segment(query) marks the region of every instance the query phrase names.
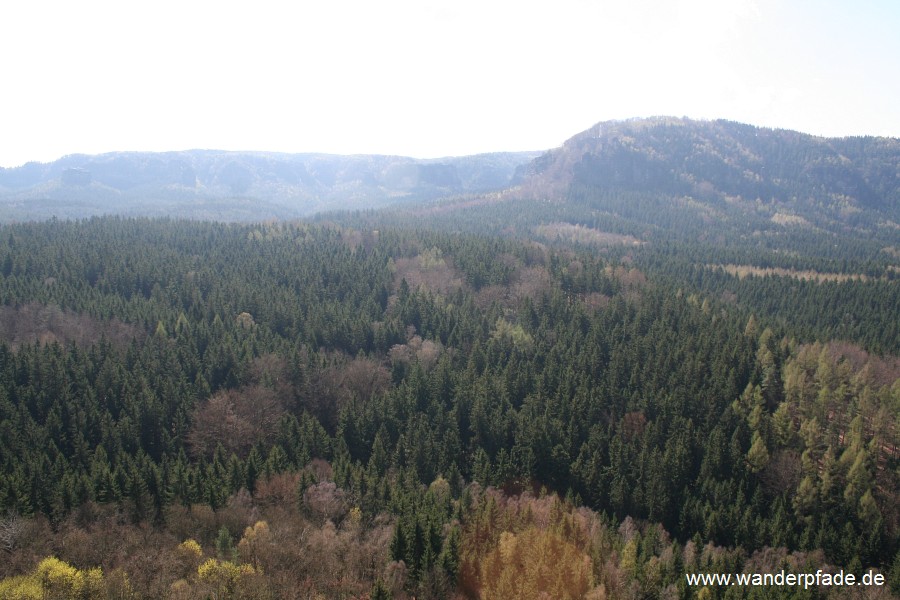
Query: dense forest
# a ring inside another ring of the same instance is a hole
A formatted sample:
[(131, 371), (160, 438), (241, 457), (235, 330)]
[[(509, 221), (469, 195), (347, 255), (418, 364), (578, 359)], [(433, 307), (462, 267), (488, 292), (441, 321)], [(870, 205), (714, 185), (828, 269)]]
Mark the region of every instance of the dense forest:
[[(845, 259), (818, 251), (823, 238), (792, 237), (793, 255), (759, 245), (717, 245), (636, 229), (634, 219), (604, 216), (603, 232), (631, 238), (596, 241), (597, 224), (573, 220), (574, 202), (542, 205), (553, 230), (516, 220), (512, 203), (498, 200), (481, 224), (520, 223), (527, 236), (457, 232), (441, 222), (441, 203), (415, 228), (409, 212), (328, 216), (319, 223), (234, 224), (115, 218), (5, 225), (0, 230), (0, 598), (774, 598), (889, 597), (900, 592), (900, 293), (879, 239), (856, 241)], [(688, 586), (686, 572), (776, 572), (879, 571), (887, 585), (858, 589)], [(835, 279), (729, 272), (732, 264), (856, 276)]]
[[(545, 154), (496, 154), (428, 162), (399, 158), (176, 153), (81, 156), (4, 171), (0, 234), (0, 570), (0, 598), (887, 598), (900, 596), (900, 145), (887, 138), (828, 139), (728, 122), (656, 118), (598, 124)], [(883, 576), (883, 586), (725, 586), (686, 580), (692, 574), (816, 573)], [(73, 217), (108, 212), (256, 221), (243, 224), (121, 217), (10, 223), (19, 218)], [(305, 222), (257, 222), (268, 217), (285, 219), (338, 206)]]

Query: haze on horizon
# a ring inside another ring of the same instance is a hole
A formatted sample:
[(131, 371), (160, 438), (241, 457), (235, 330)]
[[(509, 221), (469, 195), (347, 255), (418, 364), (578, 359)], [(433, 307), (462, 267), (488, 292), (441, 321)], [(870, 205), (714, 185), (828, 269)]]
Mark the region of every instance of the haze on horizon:
[(260, 151), (395, 154), (420, 158), (550, 148), (599, 121), (657, 115), (720, 118), (826, 136), (877, 135), (900, 137), (900, 4), (889, 0), (779, 2), (775, 0), (618, 0), (607, 2), (563, 0), (549, 9), (544, 3), (499, 1), (486, 4), (471, 0), (299, 3), (292, 5), (270, 0), (255, 3), (163, 0), (139, 6), (109, 1), (6, 3), (0, 10), (0, 48), (5, 92), (0, 97), (0, 167), (14, 167), (33, 160), (47, 162), (67, 154), (135, 150), (161, 151), (200, 148)]

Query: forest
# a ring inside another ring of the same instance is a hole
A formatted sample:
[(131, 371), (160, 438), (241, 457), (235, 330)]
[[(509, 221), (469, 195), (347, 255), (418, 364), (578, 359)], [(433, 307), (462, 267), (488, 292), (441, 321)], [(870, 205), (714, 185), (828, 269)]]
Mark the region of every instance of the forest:
[[(512, 207), (501, 202), (470, 234), (445, 224), (438, 209), (418, 227), (405, 212), (329, 215), (316, 222), (225, 223), (113, 217), (0, 225), (0, 598), (891, 598), (900, 593), (900, 290), (876, 244), (857, 240), (844, 259), (821, 252), (822, 238), (790, 238), (798, 252), (786, 256), (760, 243), (718, 246), (636, 229), (629, 221), (603, 230), (654, 244), (600, 244), (577, 228), (577, 205), (539, 207), (547, 223), (566, 220), (572, 226), (537, 230), (523, 222), (529, 236), (498, 235), (489, 229)], [(781, 571), (879, 572), (886, 585), (851, 589), (688, 586), (685, 573)], [(732, 263), (868, 275), (826, 281), (774, 275), (741, 277), (716, 266)]]

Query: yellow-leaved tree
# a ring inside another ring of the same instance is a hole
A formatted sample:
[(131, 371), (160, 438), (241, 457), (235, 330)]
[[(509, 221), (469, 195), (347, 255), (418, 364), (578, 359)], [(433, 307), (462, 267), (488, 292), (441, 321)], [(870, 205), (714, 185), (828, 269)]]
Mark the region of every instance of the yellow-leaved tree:
[[(83, 600), (106, 599), (108, 595), (102, 571), (98, 568), (80, 570), (54, 557), (49, 557), (42, 560), (32, 573), (6, 579), (0, 582), (0, 597), (4, 600)], [(126, 579), (123, 584), (128, 587)], [(121, 580), (118, 585), (123, 585)]]
[(517, 534), (504, 531), (496, 548), (488, 554), (480, 570), (481, 595), (482, 600), (499, 600), (511, 598), (529, 599), (552, 598), (563, 600), (584, 598), (593, 585), (591, 561), (588, 555), (553, 531), (530, 527)]

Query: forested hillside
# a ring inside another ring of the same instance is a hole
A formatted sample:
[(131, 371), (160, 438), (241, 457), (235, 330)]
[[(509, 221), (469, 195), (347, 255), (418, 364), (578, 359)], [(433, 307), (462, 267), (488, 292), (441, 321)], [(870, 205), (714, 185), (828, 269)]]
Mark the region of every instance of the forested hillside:
[[(423, 218), (440, 226), (493, 234), (514, 231), (521, 235), (537, 235), (544, 238), (572, 237), (568, 227), (578, 226), (604, 234), (626, 235), (629, 242), (690, 241), (720, 249), (751, 249), (780, 253), (782, 261), (796, 260), (796, 254), (821, 258), (879, 260), (896, 250), (900, 220), (900, 141), (892, 138), (820, 138), (792, 131), (774, 130), (725, 121), (699, 121), (662, 117), (599, 123), (532, 161), (522, 172), (519, 184), (501, 192), (448, 199), (438, 205), (409, 207), (379, 214), (397, 221)], [(605, 238), (599, 245), (615, 245), (615, 239)]]
[(318, 215), (319, 222), (335, 222), (363, 229), (391, 227), (470, 232), (488, 236), (531, 240), (556, 248), (576, 248), (637, 267), (651, 279), (733, 304), (766, 320), (768, 326), (787, 327), (803, 340), (828, 339), (851, 340), (876, 353), (900, 354), (900, 294), (897, 283), (900, 264), (900, 141), (889, 138), (821, 138), (790, 131), (774, 130), (725, 121), (696, 121), (661, 117), (599, 123), (531, 162), (522, 174), (521, 184), (503, 191), (444, 199), (437, 202), (375, 211)]
[[(0, 552), (0, 597), (179, 598), (445, 597), (664, 598), (849, 597), (840, 588), (688, 588), (684, 573), (878, 569), (890, 585), (858, 591), (876, 597), (900, 593), (900, 362), (897, 357), (898, 286), (876, 260), (866, 280), (825, 281), (739, 276), (724, 269), (734, 261), (698, 243), (690, 255), (626, 227), (601, 244), (571, 221), (553, 230), (576, 239), (535, 241), (441, 231), (435, 221), (418, 230), (397, 227), (408, 214), (347, 216), (359, 226), (292, 223), (242, 225), (117, 218), (0, 227)], [(815, 252), (806, 252), (794, 268), (810, 268)]]
[[(797, 132), (762, 128), (726, 121), (698, 121), (662, 117), (600, 123), (532, 162), (521, 194), (540, 197), (571, 195), (589, 200), (597, 194), (614, 190), (631, 193), (669, 213), (674, 207), (692, 215), (705, 225), (716, 224), (727, 229), (748, 227), (766, 229), (766, 224), (791, 225), (814, 230), (890, 233), (900, 221), (900, 141), (889, 138), (819, 138)], [(650, 222), (654, 216), (650, 214), (637, 212), (634, 216)], [(551, 190), (561, 190), (560, 194), (547, 193)]]

